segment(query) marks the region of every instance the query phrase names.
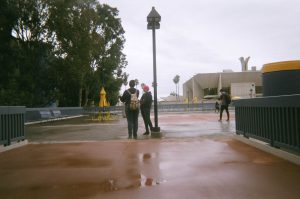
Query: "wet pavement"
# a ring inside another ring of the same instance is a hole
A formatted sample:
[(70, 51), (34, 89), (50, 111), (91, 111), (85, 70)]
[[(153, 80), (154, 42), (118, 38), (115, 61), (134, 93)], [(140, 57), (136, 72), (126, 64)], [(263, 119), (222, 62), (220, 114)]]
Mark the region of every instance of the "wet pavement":
[(162, 129), (163, 139), (153, 139), (148, 136), (143, 136), (144, 128), (140, 117), (139, 134), (138, 140), (128, 140), (126, 132), (126, 122), (123, 118), (113, 121), (101, 123), (92, 121), (87, 118), (83, 118), (36, 125), (31, 125), (26, 127), (29, 143), (25, 146), (0, 153), (0, 198), (6, 199), (15, 198), (110, 198), (152, 198), (166, 198), (179, 199), (183, 198), (250, 199), (282, 198), (297, 199), (300, 195), (300, 166), (289, 162), (245, 144), (233, 138), (235, 126), (234, 121), (226, 122), (218, 122), (217, 114), (211, 113), (159, 114), (159, 125)]
[[(123, 140), (127, 138), (127, 124), (126, 119), (119, 117), (114, 117), (111, 121), (100, 122), (96, 120), (93, 120), (89, 117), (83, 117), (67, 120), (63, 120), (26, 126), (27, 139), (32, 143), (58, 142), (69, 141), (92, 141), (115, 140)], [(234, 112), (231, 113), (232, 120), (229, 122), (223, 121), (218, 123), (218, 114), (210, 112), (199, 113), (195, 112), (196, 113), (163, 113), (159, 115), (159, 125), (163, 138), (193, 138), (201, 136), (232, 134), (235, 132)], [(140, 115), (139, 122), (138, 139), (149, 139), (149, 136), (145, 136), (141, 135), (145, 132), (144, 124)]]

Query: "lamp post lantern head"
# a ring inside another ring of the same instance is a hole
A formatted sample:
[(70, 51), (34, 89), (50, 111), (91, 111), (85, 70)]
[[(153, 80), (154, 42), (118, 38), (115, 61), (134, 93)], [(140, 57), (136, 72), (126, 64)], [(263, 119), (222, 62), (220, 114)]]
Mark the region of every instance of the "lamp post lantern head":
[(158, 29), (160, 28), (160, 24), (159, 22), (161, 21), (161, 17), (157, 11), (156, 12), (155, 7), (152, 7), (152, 9), (148, 15), (147, 18), (148, 26), (147, 24), (147, 29)]

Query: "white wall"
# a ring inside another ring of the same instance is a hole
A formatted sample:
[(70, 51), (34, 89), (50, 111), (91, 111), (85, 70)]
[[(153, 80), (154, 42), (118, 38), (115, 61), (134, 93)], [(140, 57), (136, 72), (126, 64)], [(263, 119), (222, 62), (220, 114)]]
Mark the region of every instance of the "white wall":
[[(255, 83), (251, 82), (246, 82), (248, 83), (231, 83), (231, 96), (233, 97), (238, 96), (236, 97), (247, 98), (255, 97), (256, 95), (255, 87)], [(252, 90), (252, 96), (251, 93), (251, 88)]]

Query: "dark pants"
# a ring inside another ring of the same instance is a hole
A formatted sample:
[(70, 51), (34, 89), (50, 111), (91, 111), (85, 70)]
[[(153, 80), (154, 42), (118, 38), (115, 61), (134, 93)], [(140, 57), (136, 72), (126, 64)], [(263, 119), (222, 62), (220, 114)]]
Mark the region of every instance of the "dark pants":
[(229, 120), (229, 116), (228, 105), (221, 105), (220, 116), (220, 120), (222, 120), (222, 116), (224, 109), (226, 111), (227, 115), (227, 120)]
[(138, 125), (138, 121), (139, 109), (135, 110), (130, 110), (129, 107), (126, 107), (126, 114), (128, 126), (128, 137), (131, 138), (132, 138), (132, 137), (136, 139), (137, 137)]
[(141, 112), (143, 118), (146, 131), (146, 133), (150, 133), (149, 129), (149, 127), (151, 131), (153, 127), (150, 117), (150, 109), (148, 108), (143, 108), (142, 107)]

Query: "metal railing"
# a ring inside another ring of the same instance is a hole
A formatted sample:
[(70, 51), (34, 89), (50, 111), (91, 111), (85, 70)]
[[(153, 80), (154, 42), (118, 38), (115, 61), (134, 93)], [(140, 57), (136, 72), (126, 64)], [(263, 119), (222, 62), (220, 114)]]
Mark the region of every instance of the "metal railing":
[[(210, 111), (215, 109), (215, 104), (213, 103), (189, 103), (191, 104), (183, 103), (159, 103), (158, 106), (158, 112), (176, 112), (195, 111)], [(113, 106), (105, 108), (95, 107), (88, 107), (84, 108), (84, 112), (97, 112), (102, 110), (107, 111), (118, 114), (121, 114), (123, 109), (124, 109), (124, 105), (120, 106)], [(152, 111), (154, 107), (152, 105)]]
[[(84, 114), (84, 109), (81, 107), (47, 107), (45, 108), (26, 108), (26, 113), (25, 122), (29, 123), (28, 122), (41, 121), (45, 118), (43, 118), (41, 112), (49, 112), (50, 115), (52, 115), (52, 119), (55, 119), (56, 119), (55, 114), (54, 116), (53, 111), (59, 111), (60, 113), (60, 117), (66, 118), (72, 116), (76, 116)], [(49, 118), (50, 119), (51, 121), (51, 118)]]
[(13, 142), (18, 142), (24, 140), (25, 140), (25, 133), (24, 129), (25, 117), (25, 107), (21, 106), (17, 106), (11, 107), (9, 106), (5, 107), (6, 106), (0, 106), (0, 144), (5, 146), (9, 145)]
[(244, 135), (246, 137), (250, 137), (266, 142), (270, 143), (271, 146), (277, 147), (281, 147), (293, 150), (299, 152), (300, 150), (300, 95), (293, 95), (277, 96), (248, 99), (239, 100), (234, 103), (235, 107), (236, 127), (236, 133)]
[(215, 107), (214, 103), (177, 103), (172, 104), (170, 103), (165, 103), (167, 104), (160, 103), (162, 104), (158, 104), (158, 111), (161, 112), (174, 112), (197, 111), (203, 111), (214, 110), (215, 108)]

